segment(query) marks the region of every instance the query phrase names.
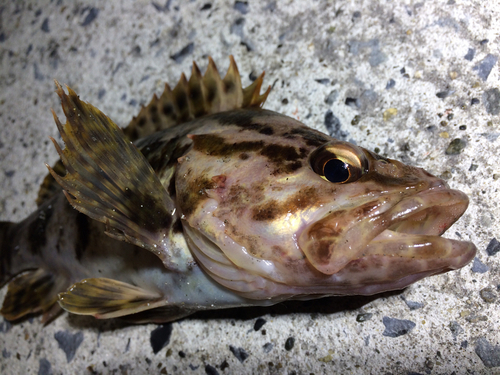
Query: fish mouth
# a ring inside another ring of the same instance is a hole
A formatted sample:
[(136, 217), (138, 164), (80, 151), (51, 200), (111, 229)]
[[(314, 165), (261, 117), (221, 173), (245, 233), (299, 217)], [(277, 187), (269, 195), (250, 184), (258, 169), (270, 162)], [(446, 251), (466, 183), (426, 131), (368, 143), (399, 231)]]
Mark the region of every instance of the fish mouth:
[[(418, 279), (426, 276), (460, 268), (470, 262), (476, 253), (476, 247), (470, 242), (454, 240), (440, 237), (468, 208), (468, 197), (462, 192), (441, 186), (426, 190), (402, 199), (385, 210), (380, 202), (371, 202), (372, 207), (363, 218), (353, 221), (354, 210), (347, 211), (342, 215), (330, 215), (309, 227), (300, 235), (299, 244), (311, 264), (323, 274), (331, 275), (348, 270), (353, 267), (366, 269), (380, 265), (380, 281), (393, 282), (397, 276), (393, 270), (388, 271), (392, 263), (400, 268), (399, 278), (412, 274), (421, 275)], [(384, 280), (383, 272), (388, 274)], [(343, 226), (349, 227), (344, 231)]]
[(468, 207), (468, 198), (462, 191), (447, 189), (429, 190), (403, 200), (397, 204), (379, 219), (385, 228), (366, 245), (365, 254), (373, 256), (382, 256), (399, 257), (417, 261), (424, 261), (425, 269), (415, 270), (416, 272), (436, 271), (432, 274), (445, 272), (463, 267), (471, 261), (476, 253), (476, 246), (470, 242), (455, 240), (442, 237), (440, 236), (459, 219)]

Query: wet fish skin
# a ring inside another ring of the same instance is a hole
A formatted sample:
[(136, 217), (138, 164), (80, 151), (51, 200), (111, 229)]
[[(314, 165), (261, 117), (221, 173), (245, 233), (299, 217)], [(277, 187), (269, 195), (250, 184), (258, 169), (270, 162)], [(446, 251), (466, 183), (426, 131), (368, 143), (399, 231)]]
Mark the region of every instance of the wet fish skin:
[[(295, 120), (273, 112), (260, 110), (229, 113), (231, 120), (214, 126), (219, 130), (208, 132), (208, 123), (192, 133), (193, 146), (180, 161), (176, 177), (176, 190), (183, 194), (178, 201), (184, 217), (183, 224), (189, 238), (200, 246), (191, 246), (191, 250), (208, 273), (220, 283), (249, 298), (267, 299), (285, 295), (315, 295), (370, 294), (403, 287), (425, 276), (465, 265), (476, 251), (473, 245), (449, 240), (438, 240), (438, 236), (455, 221), (467, 206), (469, 200), (463, 193), (449, 189), (445, 182), (421, 169), (379, 156), (359, 147), (335, 140), (312, 130)], [(365, 172), (355, 181), (337, 185), (319, 177), (311, 168), (311, 155), (330, 141), (333, 148), (343, 149), (364, 160)], [(392, 233), (383, 240), (380, 236), (383, 231), (406, 217), (396, 218), (403, 210), (423, 212), (419, 215), (428, 215), (427, 227), (421, 223), (426, 216), (398, 224), (408, 235)], [(393, 248), (394, 254), (382, 252), (382, 243)], [(396, 243), (406, 249), (398, 252), (394, 249)], [(422, 245), (425, 249), (419, 253), (417, 247)], [(198, 193), (200, 185), (205, 193)]]
[[(64, 125), (54, 116), (67, 148), (63, 150), (55, 143), (68, 173), (63, 177), (53, 168), (51, 173), (65, 191), (56, 188), (52, 179), (45, 179), (49, 187), (38, 210), (20, 224), (0, 224), (0, 283), (11, 281), (1, 314), (12, 320), (33, 312), (44, 312), (44, 322), (56, 317), (60, 306), (71, 312), (105, 318), (125, 316), (137, 322), (173, 320), (199, 310), (258, 305), (265, 306), (291, 298), (309, 299), (332, 295), (370, 294), (403, 288), (423, 277), (464, 267), (477, 252), (473, 244), (439, 237), (466, 211), (468, 200), (464, 193), (450, 189), (445, 182), (423, 170), (378, 155), (360, 147), (334, 139), (284, 115), (258, 108), (268, 94), (259, 95), (262, 75), (252, 89), (242, 89), (233, 59), (227, 77), (221, 80), (211, 61), (204, 77), (194, 65), (192, 79), (181, 78), (180, 84), (145, 106), (124, 133), (132, 139), (142, 133), (133, 146), (110, 120), (94, 107), (81, 101), (70, 88), (67, 95), (57, 86), (68, 122)], [(190, 92), (202, 93), (202, 99), (191, 100)], [(24, 269), (34, 269), (18, 276)]]

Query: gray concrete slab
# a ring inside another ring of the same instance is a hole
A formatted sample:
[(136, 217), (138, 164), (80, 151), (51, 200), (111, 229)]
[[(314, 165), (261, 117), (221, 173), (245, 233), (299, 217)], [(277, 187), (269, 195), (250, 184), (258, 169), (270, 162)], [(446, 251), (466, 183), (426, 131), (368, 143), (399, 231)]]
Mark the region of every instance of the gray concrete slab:
[[(139, 373), (235, 374), (240, 373), (288, 374), (325, 373), (360, 374), (500, 374), (500, 347), (499, 322), (500, 254), (495, 252), (495, 238), (500, 240), (499, 207), (500, 100), (499, 65), (500, 6), (495, 2), (449, 0), (417, 2), (341, 1), (137, 1), (4, 1), (0, 8), (0, 220), (18, 221), (34, 210), (37, 189), (47, 171), (43, 164), (58, 159), (48, 136), (58, 137), (50, 112), (51, 106), (62, 117), (52, 78), (71, 86), (83, 99), (97, 106), (119, 124), (125, 125), (155, 93), (160, 93), (164, 82), (175, 83), (182, 72), (189, 73), (192, 59), (205, 69), (210, 55), (222, 70), (228, 66), (228, 54), (234, 54), (246, 85), (250, 75), (266, 70), (266, 82), (275, 86), (265, 107), (299, 119), (324, 133), (334, 117), (338, 120), (342, 136), (379, 153), (431, 171), (470, 196), (471, 204), (465, 215), (447, 232), (448, 237), (472, 240), (479, 248), (476, 261), (462, 270), (426, 279), (401, 292), (374, 299), (330, 299), (313, 302), (287, 304), (268, 309), (246, 309), (181, 320), (156, 333), (169, 343), (155, 355), (149, 340), (156, 325), (127, 326), (64, 314), (44, 328), (36, 317), (19, 324), (0, 323), (0, 374)], [(461, 139), (466, 147), (456, 155), (444, 154), (454, 139)], [(253, 330), (258, 316), (266, 321), (261, 329)]]

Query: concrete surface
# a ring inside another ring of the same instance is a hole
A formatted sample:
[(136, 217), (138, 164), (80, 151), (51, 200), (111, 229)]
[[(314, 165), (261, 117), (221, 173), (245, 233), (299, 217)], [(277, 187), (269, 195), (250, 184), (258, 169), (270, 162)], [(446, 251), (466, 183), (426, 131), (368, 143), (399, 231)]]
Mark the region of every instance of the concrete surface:
[[(175, 83), (182, 72), (189, 73), (192, 59), (205, 69), (209, 54), (224, 71), (231, 53), (235, 56), (246, 85), (250, 75), (266, 70), (266, 83), (275, 85), (266, 107), (302, 120), (308, 125), (331, 133), (395, 159), (424, 168), (447, 179), (450, 185), (470, 195), (471, 207), (446, 236), (473, 240), (479, 250), (475, 262), (459, 271), (426, 279), (403, 291), (375, 298), (348, 298), (286, 304), (267, 309), (247, 309), (206, 314), (160, 327), (153, 325), (132, 326), (64, 315), (44, 328), (37, 317), (15, 325), (0, 320), (0, 374), (173, 374), (258, 374), (500, 374), (499, 294), (500, 282), (499, 224), (500, 132), (499, 52), (500, 8), (497, 2), (449, 0), (413, 1), (221, 1), (1, 1), (0, 12), (0, 220), (18, 221), (35, 209), (36, 190), (47, 171), (43, 162), (53, 163), (58, 158), (47, 137), (58, 135), (49, 110), (52, 106), (63, 119), (52, 79), (68, 84), (84, 99), (99, 107), (118, 124), (125, 125), (166, 81)], [(154, 354), (151, 337), (159, 351)]]

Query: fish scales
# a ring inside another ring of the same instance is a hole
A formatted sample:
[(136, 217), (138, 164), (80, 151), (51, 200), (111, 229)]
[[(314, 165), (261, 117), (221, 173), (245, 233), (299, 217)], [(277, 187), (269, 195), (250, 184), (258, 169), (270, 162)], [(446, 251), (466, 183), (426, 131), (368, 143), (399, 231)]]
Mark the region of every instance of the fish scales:
[(244, 89), (235, 63), (231, 56), (228, 73), (221, 79), (211, 58), (204, 76), (194, 63), (190, 80), (183, 75), (173, 90), (167, 84), (164, 93), (147, 104), (123, 131), (95, 107), (80, 100), (70, 88), (67, 94), (56, 81), (67, 123), (54, 117), (65, 144), (64, 150), (53, 140), (61, 158), (44, 181), (39, 192), (38, 210), (20, 223), (0, 223), (0, 283), (10, 282), (1, 313), (12, 321), (31, 313), (42, 313), (45, 323), (63, 311), (103, 318), (123, 317), (136, 322), (167, 322), (200, 310), (247, 306), (265, 306), (289, 299), (311, 299), (334, 295), (367, 295), (403, 288), (425, 277), (460, 268), (472, 260), (477, 250), (472, 243), (440, 237), (467, 210), (467, 196), (426, 171), (381, 156), (355, 145), (334, 139), (282, 114), (262, 109), (270, 89), (260, 95), (263, 74), (250, 86)]

